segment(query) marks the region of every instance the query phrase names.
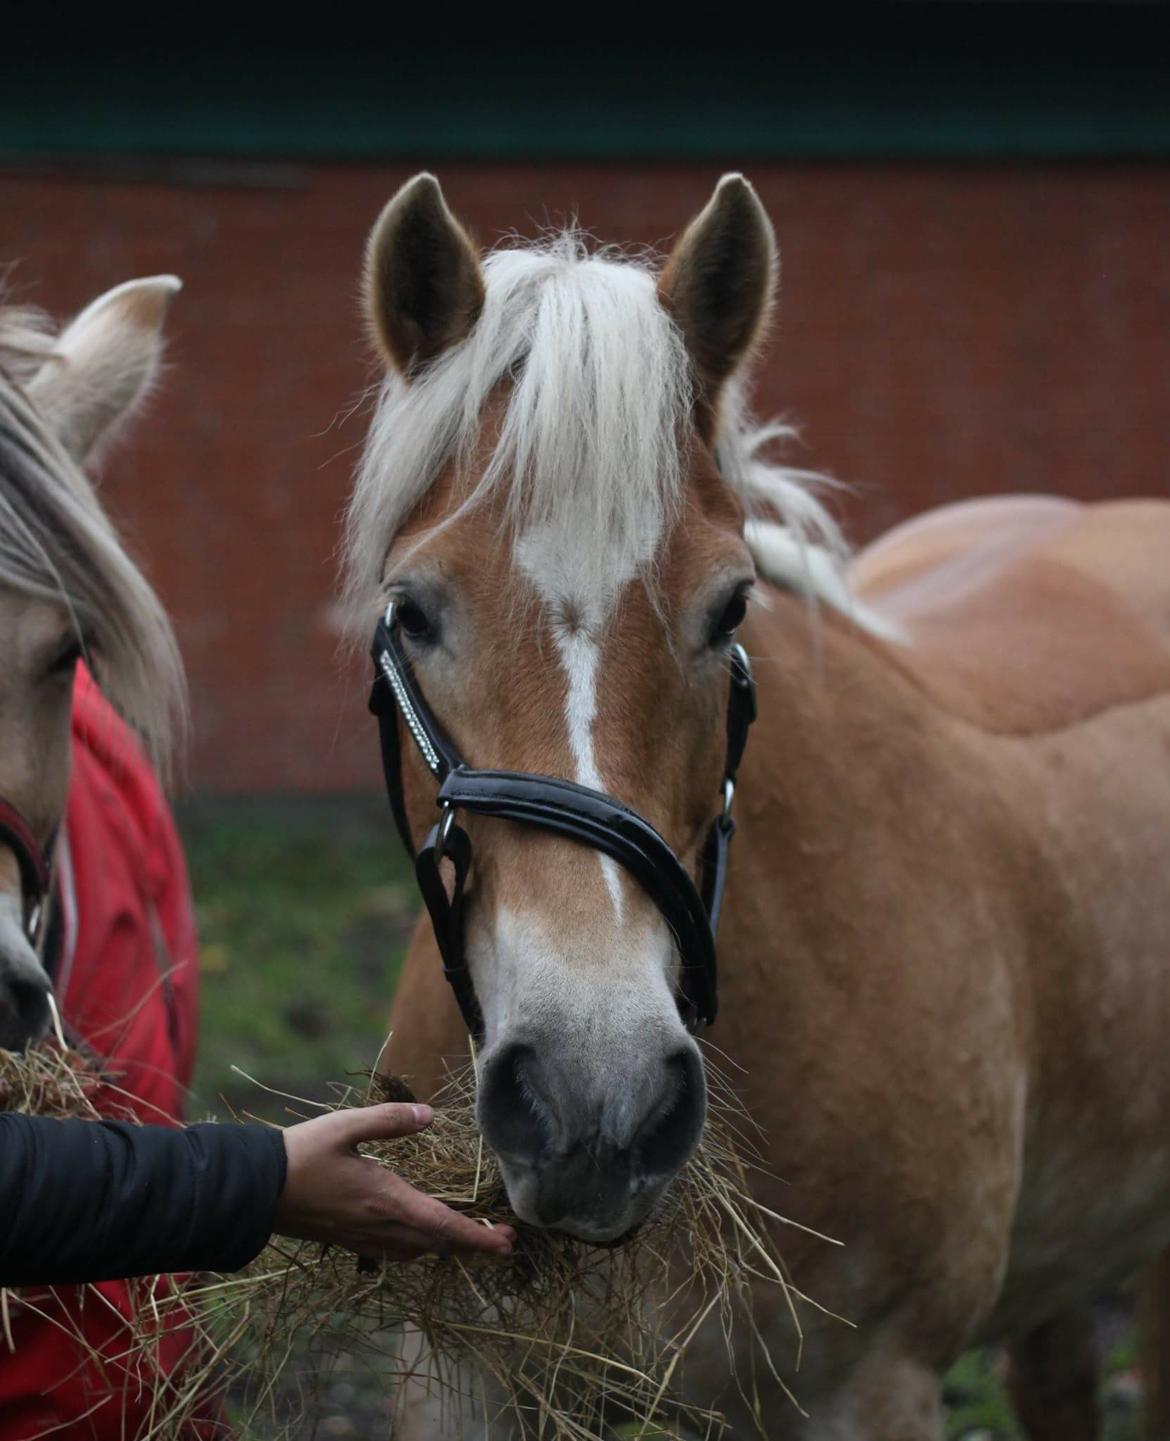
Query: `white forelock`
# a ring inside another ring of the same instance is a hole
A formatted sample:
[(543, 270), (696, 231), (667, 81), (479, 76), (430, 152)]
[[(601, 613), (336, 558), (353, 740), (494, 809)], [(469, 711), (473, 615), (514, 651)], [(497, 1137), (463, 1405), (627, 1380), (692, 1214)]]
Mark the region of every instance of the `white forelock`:
[[(496, 493), (521, 543), (518, 557), (548, 600), (560, 597), (584, 609), (587, 619), (604, 615), (624, 582), (648, 574), (681, 505), (692, 402), (688, 359), (681, 334), (657, 298), (657, 264), (611, 250), (590, 251), (581, 234), (569, 230), (532, 245), (497, 249), (484, 259), (484, 307), (469, 336), (409, 382), (392, 373), (382, 387), (346, 526), (347, 597), (357, 616), (365, 616), (380, 589), (386, 552), (398, 530), (446, 466), (484, 466), (467, 484), (468, 507)], [(817, 547), (821, 562), (771, 573), (765, 553), (756, 552), (762, 575), (844, 609), (846, 546), (818, 494), (821, 478), (765, 460), (766, 445), (791, 435), (785, 426), (755, 428), (748, 419), (737, 387), (725, 398), (715, 451), (721, 470), (752, 513), (781, 524), (796, 548)], [(485, 405), (506, 382), (502, 419), (494, 448), (484, 464), (481, 434)]]

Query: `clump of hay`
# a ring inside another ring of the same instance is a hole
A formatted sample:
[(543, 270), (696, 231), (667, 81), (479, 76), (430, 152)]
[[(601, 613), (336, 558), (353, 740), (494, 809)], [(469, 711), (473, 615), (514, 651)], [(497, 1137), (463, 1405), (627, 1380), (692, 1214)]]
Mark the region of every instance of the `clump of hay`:
[[(616, 1423), (637, 1423), (646, 1436), (719, 1435), (723, 1423), (716, 1412), (682, 1402), (678, 1388), (689, 1345), (702, 1328), (726, 1339), (730, 1363), (732, 1334), (742, 1326), (756, 1347), (756, 1359), (784, 1385), (751, 1319), (750, 1289), (779, 1287), (792, 1318), (794, 1355), (783, 1359), (798, 1366), (801, 1332), (795, 1301), (808, 1301), (789, 1284), (765, 1220), (783, 1222), (751, 1200), (744, 1119), (724, 1089), (714, 1100), (700, 1147), (655, 1214), (621, 1247), (597, 1248), (556, 1233), (520, 1225), (511, 1261), (449, 1257), (370, 1267), (343, 1251), (277, 1239), (241, 1277), (215, 1277), (185, 1291), (182, 1302), (198, 1316), (215, 1357), (219, 1384), (232, 1390), (237, 1424), (245, 1434), (280, 1432), (298, 1426), (340, 1357), (377, 1369), (388, 1401), (408, 1375), (424, 1381), (446, 1409), (473, 1416), (480, 1427), (498, 1417), (505, 1432), (563, 1441), (596, 1441)], [(515, 1224), (496, 1165), (474, 1122), (475, 1075), (471, 1068), (452, 1076), (434, 1102), (435, 1122), (418, 1136), (363, 1146), (364, 1152), (446, 1204), (491, 1222)], [(385, 1099), (412, 1099), (403, 1084), (375, 1077), (366, 1093), (343, 1087), (331, 1109)], [(222, 1360), (232, 1344), (238, 1349), (225, 1371)]]
[(101, 1119), (95, 1101), (107, 1082), (94, 1058), (56, 1037), (23, 1052), (0, 1050), (0, 1110), (61, 1119), (74, 1118)]
[[(55, 1119), (120, 1120), (139, 1123), (142, 1103), (120, 1085), (120, 1073), (83, 1041), (66, 1034), (54, 1000), (49, 998), (54, 1033), (38, 1044), (19, 1052), (0, 1049), (0, 1110)], [(172, 1119), (159, 1112), (158, 1120), (173, 1125)]]

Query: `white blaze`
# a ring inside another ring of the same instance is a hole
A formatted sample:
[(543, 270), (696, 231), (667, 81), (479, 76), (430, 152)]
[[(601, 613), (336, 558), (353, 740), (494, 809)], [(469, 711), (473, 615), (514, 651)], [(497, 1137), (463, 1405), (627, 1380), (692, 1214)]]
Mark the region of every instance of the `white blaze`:
[[(606, 789), (597, 767), (593, 743), (592, 729), (596, 715), (599, 648), (596, 642), (581, 630), (571, 631), (559, 625), (555, 632), (556, 643), (567, 678), (566, 719), (570, 747), (576, 766), (576, 783), (598, 790)], [(622, 915), (621, 882), (616, 863), (609, 856), (599, 855), (601, 867), (619, 922)]]
[[(567, 681), (565, 716), (569, 746), (576, 768), (575, 780), (579, 784), (602, 791), (607, 790), (597, 762), (593, 738), (596, 715), (600, 648), (596, 637), (602, 634), (620, 589), (636, 572), (636, 567), (602, 579), (595, 552), (602, 543), (583, 522), (575, 526), (533, 526), (516, 541), (515, 557), (518, 568), (531, 580), (548, 611), (554, 638)], [(619, 867), (609, 856), (598, 857), (619, 923), (622, 917), (622, 885)], [(653, 553), (658, 541), (658, 532), (645, 536), (643, 548), (647, 556)], [(571, 614), (572, 624), (562, 618)]]

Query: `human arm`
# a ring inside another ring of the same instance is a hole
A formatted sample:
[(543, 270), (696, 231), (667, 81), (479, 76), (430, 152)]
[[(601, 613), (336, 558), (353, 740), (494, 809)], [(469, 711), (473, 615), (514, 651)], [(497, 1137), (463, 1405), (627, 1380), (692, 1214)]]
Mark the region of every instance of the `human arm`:
[(341, 1245), (365, 1255), (405, 1259), (431, 1251), (479, 1251), (507, 1255), (514, 1235), (507, 1226), (490, 1230), (417, 1191), (390, 1170), (355, 1152), (360, 1141), (412, 1134), (431, 1122), (428, 1106), (386, 1105), (332, 1113), (282, 1131), (262, 1126), (198, 1125), (182, 1129), (0, 1114), (0, 1285), (77, 1283), (161, 1272), (240, 1269), (260, 1251), (272, 1232)]

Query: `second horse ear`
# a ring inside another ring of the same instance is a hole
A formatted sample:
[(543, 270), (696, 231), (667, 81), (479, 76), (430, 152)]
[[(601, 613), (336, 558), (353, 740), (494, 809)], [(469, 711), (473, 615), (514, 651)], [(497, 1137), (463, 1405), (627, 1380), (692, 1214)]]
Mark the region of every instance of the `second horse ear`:
[(28, 384), (29, 395), (52, 430), (79, 463), (92, 459), (149, 392), (156, 379), (163, 352), (163, 324), (172, 299), (182, 286), (175, 276), (164, 275), (125, 282), (92, 301), (60, 334), (42, 367)]
[(370, 233), (366, 251), (364, 283), (366, 314), (375, 338), (390, 364), (408, 378), (470, 334), (484, 302), (484, 283), (477, 252), (468, 235), (448, 209), (437, 179), (424, 172), (405, 184), (387, 205)]
[(740, 174), (725, 174), (704, 210), (692, 221), (672, 251), (659, 282), (659, 297), (683, 334), (692, 365), (702, 425), (711, 423), (724, 383), (754, 350), (766, 326), (778, 275), (778, 256), (771, 223), (751, 184)]

